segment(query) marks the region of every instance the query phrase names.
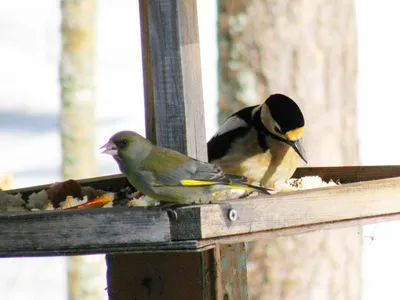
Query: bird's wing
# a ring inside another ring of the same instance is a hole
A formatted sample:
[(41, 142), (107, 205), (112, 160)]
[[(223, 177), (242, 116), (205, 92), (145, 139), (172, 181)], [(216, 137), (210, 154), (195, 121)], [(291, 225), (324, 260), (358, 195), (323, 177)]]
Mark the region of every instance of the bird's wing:
[[(142, 168), (152, 172), (154, 176), (156, 185), (174, 185), (195, 186), (210, 185), (215, 184), (246, 183), (248, 178), (241, 176), (224, 174), (220, 168), (216, 165), (196, 160), (189, 157), (178, 152), (163, 148), (155, 147), (144, 162), (142, 164)], [(148, 161), (152, 161), (151, 165)]]
[(241, 110), (232, 115), (223, 122), (221, 126), (207, 144), (207, 146), (209, 161), (211, 162), (223, 156), (228, 152), (231, 147), (231, 145), (235, 140), (235, 139), (245, 135), (249, 131), (251, 127), (252, 111), (256, 106), (251, 106), (253, 107), (248, 107)]

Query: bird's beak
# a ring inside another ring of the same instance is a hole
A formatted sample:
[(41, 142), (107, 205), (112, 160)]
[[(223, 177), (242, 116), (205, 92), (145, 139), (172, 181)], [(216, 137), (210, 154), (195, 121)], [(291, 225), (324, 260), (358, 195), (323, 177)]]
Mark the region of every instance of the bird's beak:
[(302, 159), (306, 164), (307, 162), (305, 150), (303, 146), (302, 140), (300, 139), (297, 140), (289, 142), (292, 147), (296, 152)]
[(115, 144), (114, 143), (109, 141), (100, 148), (101, 149), (106, 149), (100, 153), (104, 154), (108, 154), (114, 156), (118, 154), (118, 150)]

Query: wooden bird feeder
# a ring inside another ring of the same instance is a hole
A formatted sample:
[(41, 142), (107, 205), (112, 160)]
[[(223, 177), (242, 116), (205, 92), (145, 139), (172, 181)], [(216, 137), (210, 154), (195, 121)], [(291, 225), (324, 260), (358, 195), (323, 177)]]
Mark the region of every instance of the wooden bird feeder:
[[(176, 215), (154, 208), (133, 208), (123, 207), (61, 211), (21, 212), (9, 212), (0, 214), (0, 257), (69, 255), (107, 253), (108, 272), (107, 276), (110, 299), (120, 300), (125, 299), (248, 299), (245, 242), (260, 239), (327, 229), (354, 226), (400, 219), (400, 166), (382, 166), (360, 167), (343, 167), (299, 168), (293, 177), (318, 175), (325, 180), (339, 180), (343, 185), (332, 187), (277, 194), (272, 196), (238, 200), (216, 204), (186, 206), (176, 209)], [(206, 146), (201, 79), (200, 55), (196, 0), (139, 0), (140, 5), (145, 93), (147, 137), (161, 146), (171, 148), (206, 161)], [(84, 184), (105, 190), (116, 191), (128, 185), (127, 180), (120, 175), (80, 180)], [(40, 186), (11, 191), (26, 195), (44, 188)]]

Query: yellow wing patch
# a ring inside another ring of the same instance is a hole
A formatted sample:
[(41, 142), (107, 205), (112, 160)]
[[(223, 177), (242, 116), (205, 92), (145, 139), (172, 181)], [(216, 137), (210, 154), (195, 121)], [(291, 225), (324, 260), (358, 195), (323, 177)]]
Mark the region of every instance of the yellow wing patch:
[(186, 186), (197, 186), (214, 185), (217, 183), (215, 182), (208, 181), (192, 180), (188, 179), (186, 180), (182, 180), (180, 181), (181, 185)]
[(209, 186), (218, 184), (222, 184), (229, 188), (234, 189), (238, 189), (248, 191), (253, 191), (253, 189), (249, 187), (237, 185), (225, 184), (217, 182), (208, 181), (192, 180), (181, 180), (180, 183), (184, 186)]

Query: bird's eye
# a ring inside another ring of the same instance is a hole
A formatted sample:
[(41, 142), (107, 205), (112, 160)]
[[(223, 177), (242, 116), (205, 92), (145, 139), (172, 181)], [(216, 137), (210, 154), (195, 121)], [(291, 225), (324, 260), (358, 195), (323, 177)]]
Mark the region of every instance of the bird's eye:
[(275, 128), (274, 128), (277, 133), (282, 134), (282, 132), (276, 125)]
[(124, 148), (128, 143), (129, 142), (125, 139), (119, 141), (115, 144), (117, 144), (119, 148)]

